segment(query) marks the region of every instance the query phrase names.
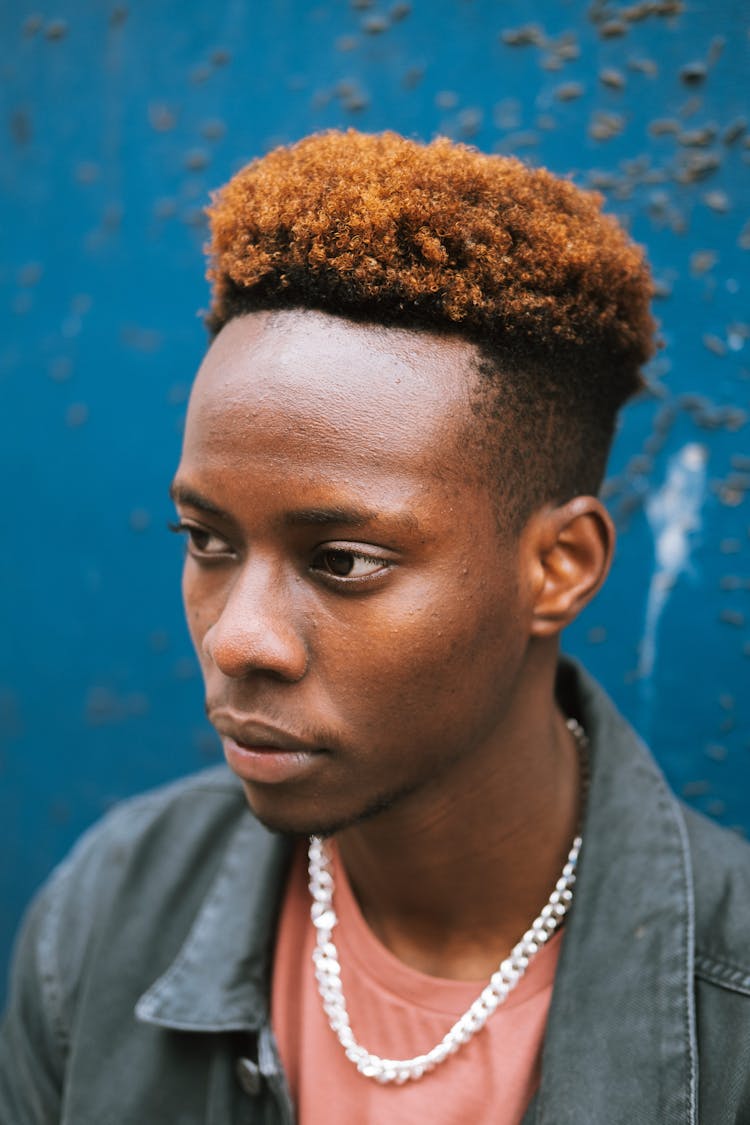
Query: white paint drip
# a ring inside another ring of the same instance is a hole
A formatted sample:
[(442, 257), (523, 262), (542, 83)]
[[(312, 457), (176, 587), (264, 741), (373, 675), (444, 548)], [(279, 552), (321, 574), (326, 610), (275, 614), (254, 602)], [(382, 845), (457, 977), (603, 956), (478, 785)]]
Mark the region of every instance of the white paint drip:
[(654, 539), (655, 553), (655, 566), (650, 583), (638, 670), (641, 677), (649, 679), (655, 665), (659, 624), (669, 596), (681, 573), (690, 571), (691, 536), (701, 529), (701, 507), (705, 493), (707, 448), (699, 443), (688, 443), (670, 459), (666, 478), (661, 488), (652, 495), (645, 505), (645, 512)]

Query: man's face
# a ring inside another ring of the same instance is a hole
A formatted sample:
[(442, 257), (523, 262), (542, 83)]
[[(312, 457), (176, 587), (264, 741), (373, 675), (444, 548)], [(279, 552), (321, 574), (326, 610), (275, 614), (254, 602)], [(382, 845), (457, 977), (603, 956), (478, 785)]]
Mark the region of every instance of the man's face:
[(305, 834), (334, 831), (385, 809), (448, 793), (458, 798), (467, 761), (495, 770), (503, 752), (501, 735), (528, 646), (531, 596), (524, 578), (523, 538), (499, 531), (497, 497), (473, 450), (472, 427), (481, 426), (471, 409), (474, 347), (466, 341), (420, 332), (363, 325), (311, 311), (250, 314), (228, 323), (207, 353), (191, 396), (181, 462), (172, 491), (188, 538), (183, 587), (188, 624), (204, 673), (208, 714), (222, 738), (226, 755), (258, 817), (272, 828)]

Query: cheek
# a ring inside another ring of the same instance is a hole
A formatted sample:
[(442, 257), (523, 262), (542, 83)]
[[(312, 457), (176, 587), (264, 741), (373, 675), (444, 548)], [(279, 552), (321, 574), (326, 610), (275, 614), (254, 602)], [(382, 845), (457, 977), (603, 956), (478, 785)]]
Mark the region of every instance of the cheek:
[(413, 607), (393, 618), (377, 613), (370, 628), (363, 623), (353, 648), (343, 649), (348, 687), (345, 700), (361, 713), (363, 709), (378, 716), (390, 715), (400, 723), (408, 720), (407, 715), (443, 715), (456, 699), (491, 696), (495, 685), (521, 657), (523, 646), (522, 629), (514, 617), (515, 608), (492, 598), (489, 604), (466, 594), (462, 597), (453, 597), (438, 605), (434, 600)]
[(202, 642), (206, 632), (217, 619), (221, 611), (222, 599), (216, 592), (206, 588), (205, 580), (195, 573), (195, 568), (187, 558), (183, 569), (182, 582), (182, 597), (188, 629), (199, 659), (202, 658)]

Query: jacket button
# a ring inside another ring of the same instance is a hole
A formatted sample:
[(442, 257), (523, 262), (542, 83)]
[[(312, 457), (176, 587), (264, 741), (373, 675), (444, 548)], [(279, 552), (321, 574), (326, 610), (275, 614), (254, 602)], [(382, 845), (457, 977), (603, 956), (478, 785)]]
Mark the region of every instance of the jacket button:
[(236, 1066), (236, 1073), (240, 1086), (247, 1095), (254, 1097), (261, 1093), (262, 1077), (258, 1065), (250, 1059), (245, 1057), (238, 1058)]

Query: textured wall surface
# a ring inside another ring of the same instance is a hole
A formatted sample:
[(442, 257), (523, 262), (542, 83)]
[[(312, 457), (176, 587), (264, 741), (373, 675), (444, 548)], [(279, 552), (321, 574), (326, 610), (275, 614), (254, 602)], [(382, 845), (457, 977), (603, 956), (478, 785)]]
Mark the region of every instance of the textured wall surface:
[(171, 511), (165, 493), (176, 459), (189, 384), (205, 343), (198, 311), (207, 301), (201, 256), (206, 195), (246, 159), (323, 126), (392, 127), (424, 139), (441, 132), (497, 152), (513, 152), (600, 189), (649, 251), (658, 282), (664, 348), (650, 369), (652, 392), (630, 408), (618, 439), (605, 492), (621, 534), (618, 561), (607, 588), (567, 639), (651, 743), (678, 792), (723, 823), (750, 829), (750, 386), (748, 52), (747, 8), (738, 0), (639, 0), (624, 4), (577, 0), (383, 0), (159, 0), (54, 0), (42, 12), (25, 0), (0, 5), (0, 185), (0, 447), (5, 485), (0, 535), (0, 962), (29, 895), (82, 829), (118, 798), (214, 761), (217, 746), (202, 716), (201, 689), (182, 619), (178, 589), (180, 550), (163, 529)]

